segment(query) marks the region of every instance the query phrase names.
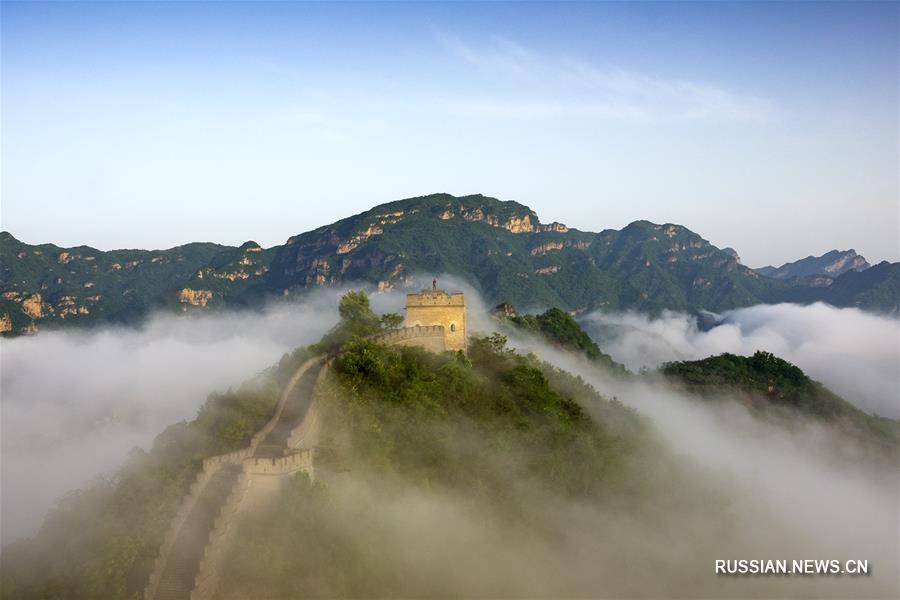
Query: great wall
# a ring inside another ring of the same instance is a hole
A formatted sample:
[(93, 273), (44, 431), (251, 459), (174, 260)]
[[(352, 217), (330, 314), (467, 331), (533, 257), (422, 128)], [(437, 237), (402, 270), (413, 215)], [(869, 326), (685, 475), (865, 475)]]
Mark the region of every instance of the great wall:
[(313, 391), (326, 373), (325, 358), (320, 356), (308, 360), (296, 370), (282, 392), (273, 417), (251, 440), (247, 448), (226, 454), (207, 458), (173, 519), (154, 565), (144, 596), (146, 600), (205, 599), (213, 596), (226, 552), (240, 514), (259, 506), (274, 495), (286, 476), (299, 471), (313, 475), (313, 454), (319, 431), (318, 410), (314, 407)]
[[(213, 598), (241, 515), (257, 510), (274, 498), (287, 477), (298, 472), (304, 472), (315, 478), (314, 459), (321, 429), (320, 410), (314, 393), (327, 375), (331, 358), (318, 356), (306, 361), (294, 372), (281, 393), (272, 418), (251, 439), (248, 448), (204, 459), (200, 471), (172, 520), (157, 557), (143, 595), (145, 600), (207, 600)], [(386, 345), (416, 345), (431, 351), (465, 350), (465, 307), (463, 294), (448, 294), (434, 287), (419, 294), (407, 294), (405, 327), (373, 335), (370, 339)]]

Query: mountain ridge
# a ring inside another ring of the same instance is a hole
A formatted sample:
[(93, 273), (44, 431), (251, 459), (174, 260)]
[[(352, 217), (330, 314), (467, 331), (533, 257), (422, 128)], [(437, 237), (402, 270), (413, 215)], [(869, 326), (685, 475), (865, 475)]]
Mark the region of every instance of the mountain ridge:
[(836, 277), (851, 270), (858, 271), (863, 271), (871, 266), (867, 260), (853, 249), (847, 250), (832, 250), (820, 256), (810, 256), (796, 261), (784, 263), (780, 267), (768, 266), (755, 269), (759, 274), (778, 279), (787, 279), (820, 276)]
[(24, 245), (7, 232), (0, 235), (0, 330), (5, 335), (33, 334), (39, 327), (85, 325), (99, 322), (136, 324), (154, 309), (186, 311), (258, 307), (275, 298), (297, 295), (316, 287), (363, 283), (382, 289), (418, 287), (436, 274), (450, 274), (468, 281), (491, 303), (510, 302), (525, 309), (557, 306), (576, 313), (593, 310), (636, 310), (653, 313), (666, 309), (694, 312), (700, 310), (720, 311), (758, 303), (823, 301), (884, 312), (898, 312), (899, 263), (888, 263), (865, 278), (839, 274), (827, 287), (801, 280), (785, 281), (764, 276), (745, 266), (731, 249), (720, 249), (683, 225), (636, 220), (620, 230), (582, 231), (557, 222), (543, 223), (534, 211), (521, 203), (477, 195), (432, 194), (385, 203), (313, 230), (290, 236), (285, 244), (263, 248), (251, 240), (236, 247), (199, 241), (163, 250), (98, 250), (86, 245), (66, 248), (52, 244)]

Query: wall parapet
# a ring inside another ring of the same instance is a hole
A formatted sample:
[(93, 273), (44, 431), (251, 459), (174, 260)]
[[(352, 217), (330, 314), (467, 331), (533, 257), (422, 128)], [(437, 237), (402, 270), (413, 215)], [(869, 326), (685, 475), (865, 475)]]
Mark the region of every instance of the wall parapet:
[(275, 427), (282, 413), (290, 392), (305, 372), (324, 357), (319, 356), (307, 360), (297, 369), (283, 389), (273, 415), (263, 428), (252, 437), (248, 447), (228, 453), (205, 458), (199, 471), (172, 520), (154, 563), (148, 583), (144, 590), (144, 599), (149, 600), (156, 595), (161, 578), (165, 570), (172, 547), (188, 516), (211, 478), (223, 467), (227, 465), (241, 466), (243, 461), (254, 454), (259, 444)]
[(242, 466), (244, 474), (270, 474), (277, 475), (288, 474), (303, 470), (311, 472), (313, 467), (314, 449), (310, 448), (297, 451), (282, 457), (248, 458), (243, 461)]
[(240, 506), (250, 487), (250, 482), (246, 472), (242, 472), (233, 486), (219, 515), (215, 520), (211, 533), (203, 552), (190, 596), (191, 600), (201, 600), (212, 597), (217, 585), (219, 574), (225, 559), (225, 554), (237, 529), (237, 516)]
[(306, 414), (302, 422), (290, 432), (286, 445), (289, 450), (298, 449), (304, 441), (307, 448), (313, 448), (318, 444), (321, 420), (318, 404), (315, 400), (316, 391), (319, 390), (327, 374), (333, 363), (333, 359), (329, 359), (323, 366), (319, 372), (315, 383), (313, 387), (313, 396), (310, 401)]
[[(214, 596), (227, 558), (228, 551), (238, 530), (238, 523), (240, 511), (251, 495), (259, 495), (259, 482), (256, 486), (257, 492), (253, 491), (253, 477), (272, 477), (277, 479), (303, 470), (314, 478), (314, 447), (309, 447), (283, 456), (275, 457), (256, 457), (249, 455), (241, 460), (242, 471), (238, 481), (233, 488), (214, 524), (196, 575), (193, 589), (190, 596), (191, 600), (208, 600)], [(304, 435), (302, 442), (307, 440), (307, 431), (317, 435), (318, 417), (315, 400), (315, 390), (321, 382), (331, 361), (327, 361), (317, 376), (309, 406), (301, 424), (293, 429), (289, 438), (288, 448), (293, 448), (289, 442), (296, 436)], [(309, 367), (309, 362), (291, 380), (284, 390), (289, 392)], [(261, 441), (266, 436), (258, 436)], [(299, 444), (301, 440), (297, 439), (295, 443)]]
[(372, 340), (387, 345), (391, 345), (400, 341), (416, 338), (433, 337), (445, 337), (445, 328), (440, 325), (416, 325), (392, 330), (374, 335), (369, 338)]

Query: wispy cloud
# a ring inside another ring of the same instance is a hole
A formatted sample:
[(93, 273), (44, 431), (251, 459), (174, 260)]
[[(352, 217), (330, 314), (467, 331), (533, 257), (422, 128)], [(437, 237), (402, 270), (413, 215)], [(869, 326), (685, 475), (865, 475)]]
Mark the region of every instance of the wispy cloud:
[(507, 39), (495, 38), (486, 46), (472, 46), (455, 37), (437, 35), (438, 40), (454, 58), (494, 81), (491, 90), (475, 94), (458, 94), (445, 100), (445, 104), (453, 110), (468, 114), (493, 118), (585, 118), (710, 120), (733, 121), (762, 121), (773, 117), (776, 108), (769, 99), (745, 93), (711, 82), (659, 76), (622, 67), (603, 68), (584, 60), (541, 55)]

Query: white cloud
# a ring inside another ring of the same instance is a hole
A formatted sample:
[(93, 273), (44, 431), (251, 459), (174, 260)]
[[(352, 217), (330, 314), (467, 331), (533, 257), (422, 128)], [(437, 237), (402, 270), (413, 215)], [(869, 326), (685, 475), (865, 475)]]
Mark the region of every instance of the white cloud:
[(509, 40), (495, 37), (492, 44), (482, 47), (468, 45), (457, 38), (439, 35), (438, 39), (455, 58), (495, 80), (495, 92), (469, 94), (453, 93), (446, 98), (446, 106), (461, 113), (490, 118), (561, 118), (719, 120), (762, 121), (772, 117), (775, 110), (770, 100), (713, 83), (686, 79), (660, 77), (626, 68), (602, 68), (586, 61), (539, 55)]
[(636, 313), (595, 313), (585, 318), (585, 326), (605, 351), (632, 369), (653, 368), (666, 361), (697, 359), (726, 352), (747, 355), (759, 350), (769, 351), (800, 366), (807, 374), (867, 412), (900, 418), (900, 321), (850, 308), (840, 309), (819, 303), (808, 306), (790, 304), (762, 305), (730, 311), (722, 315), (723, 323), (707, 331), (701, 331), (695, 318), (684, 314), (668, 312), (655, 319)]
[[(675, 452), (681, 465), (698, 465), (723, 496), (710, 498), (711, 506), (726, 500), (732, 517), (725, 532), (715, 529), (712, 509), (709, 520), (673, 524), (680, 531), (660, 546), (666, 549), (687, 542), (669, 563), (691, 578), (682, 596), (727, 598), (776, 597), (848, 598), (853, 597), (897, 597), (896, 565), (900, 556), (898, 498), (900, 479), (895, 463), (859, 458), (849, 441), (814, 422), (798, 423), (789, 429), (759, 419), (739, 402), (705, 402), (663, 383), (619, 378), (575, 355), (549, 346), (537, 337), (513, 332), (509, 342), (521, 351), (532, 351), (552, 364), (579, 375), (608, 398), (615, 398), (650, 418), (668, 448)], [(896, 342), (898, 321), (874, 321), (888, 332), (878, 341), (874, 330), (861, 322), (872, 315), (824, 306), (802, 307), (780, 305), (754, 307), (729, 314), (733, 327), (725, 324), (719, 333), (708, 337), (685, 315), (669, 314), (658, 320), (641, 315), (596, 315), (592, 333), (601, 332), (605, 351), (613, 350), (632, 367), (674, 358), (686, 358), (724, 350), (766, 328), (768, 341), (782, 339), (793, 348), (828, 350), (829, 338), (862, 327), (845, 352), (860, 351), (863, 336), (871, 336), (875, 348), (892, 336)], [(789, 559), (826, 556), (844, 560), (859, 556), (870, 561), (872, 576), (863, 578), (710, 578), (711, 558), (759, 557)], [(890, 375), (890, 349), (882, 346), (866, 355)], [(831, 385), (841, 387), (844, 378), (859, 380), (852, 368), (839, 368), (831, 374)], [(617, 522), (627, 530), (621, 535), (623, 551), (641, 531)], [(656, 518), (665, 524), (668, 512), (664, 501)], [(643, 548), (645, 561), (660, 549), (652, 545)], [(673, 595), (672, 586), (646, 596)], [(829, 356), (836, 366), (842, 359)]]
[(0, 341), (0, 390), (3, 396), (0, 405), (0, 471), (2, 543), (34, 531), (53, 502), (66, 491), (77, 488), (89, 479), (111, 471), (123, 463), (129, 450), (136, 446), (149, 447), (154, 437), (170, 424), (193, 417), (210, 392), (236, 386), (277, 362), (284, 352), (316, 340), (337, 321), (336, 290), (307, 297), (300, 303), (279, 303), (262, 312), (224, 313), (191, 317), (159, 314), (139, 329), (102, 328), (98, 330), (42, 332), (36, 336)]

